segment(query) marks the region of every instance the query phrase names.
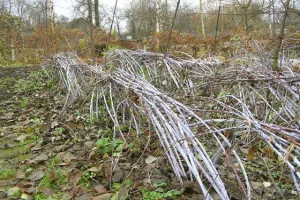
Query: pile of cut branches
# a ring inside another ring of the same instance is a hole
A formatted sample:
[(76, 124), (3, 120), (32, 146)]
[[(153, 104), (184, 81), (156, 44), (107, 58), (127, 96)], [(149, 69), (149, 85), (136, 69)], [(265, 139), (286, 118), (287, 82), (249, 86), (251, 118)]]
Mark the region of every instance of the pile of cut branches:
[[(181, 180), (188, 178), (198, 183), (206, 199), (212, 199), (212, 194), (216, 193), (222, 199), (231, 199), (222, 175), (219, 171), (218, 163), (222, 161), (228, 163), (236, 178), (238, 185), (244, 193), (244, 197), (251, 199), (251, 186), (244, 164), (245, 158), (240, 156), (237, 145), (246, 145), (259, 138), (289, 167), (296, 189), (300, 193), (299, 179), (300, 175), (299, 169), (300, 165), (299, 157), (300, 153), (300, 75), (286, 66), (281, 73), (273, 72), (270, 66), (266, 66), (266, 58), (245, 58), (241, 60), (231, 59), (225, 64), (216, 58), (202, 59), (184, 59), (171, 56), (143, 51), (116, 50), (109, 53), (105, 64), (91, 66), (84, 63), (75, 55), (68, 53), (55, 55), (45, 66), (52, 67), (54, 76), (59, 76), (62, 84), (68, 92), (65, 108), (79, 99), (88, 99), (90, 103), (90, 116), (96, 120), (101, 120), (99, 106), (104, 106), (114, 125), (114, 138), (120, 136), (126, 142), (124, 134), (119, 127), (126, 122), (139, 134), (143, 129), (150, 129), (157, 134), (163, 149), (176, 176)], [(210, 144), (206, 143), (208, 135), (211, 139)]]

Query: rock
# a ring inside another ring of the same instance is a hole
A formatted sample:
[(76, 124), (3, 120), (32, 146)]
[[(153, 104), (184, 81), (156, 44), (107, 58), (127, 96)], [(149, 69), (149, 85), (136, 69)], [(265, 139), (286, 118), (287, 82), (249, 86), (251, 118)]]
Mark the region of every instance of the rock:
[(7, 196), (13, 196), (17, 193), (20, 192), (20, 188), (18, 187), (11, 187), (13, 188), (9, 188), (7, 191)]

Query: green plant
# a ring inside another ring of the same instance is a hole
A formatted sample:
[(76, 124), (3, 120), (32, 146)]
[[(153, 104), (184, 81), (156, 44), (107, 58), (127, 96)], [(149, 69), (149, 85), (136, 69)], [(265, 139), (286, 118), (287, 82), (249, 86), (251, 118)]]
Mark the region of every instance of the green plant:
[(58, 167), (58, 161), (55, 156), (50, 160), (49, 165), (49, 169), (47, 173), (40, 182), (39, 186), (50, 187), (54, 189), (59, 189), (61, 185), (67, 182), (67, 177), (64, 171), (59, 168)]
[(122, 151), (124, 143), (124, 141), (119, 139), (112, 140), (111, 138), (101, 138), (96, 142), (96, 146), (101, 154), (104, 155), (106, 154), (111, 155), (113, 151), (113, 156), (115, 156), (115, 157), (119, 156)]
[(162, 184), (157, 184), (153, 186), (157, 189), (150, 191), (146, 188), (141, 188), (140, 191), (141, 192), (143, 197), (142, 199), (145, 200), (156, 200), (165, 198), (174, 199), (179, 195), (181, 194), (181, 192), (177, 190), (170, 190), (166, 191), (161, 187), (164, 187), (168, 184), (164, 183), (160, 183)]
[(39, 186), (50, 187), (53, 189), (59, 189), (61, 185), (67, 182), (67, 179), (65, 173), (60, 169), (52, 169), (54, 170), (49, 170), (47, 174), (40, 182)]
[(86, 172), (82, 175), (79, 183), (81, 183), (79, 184), (86, 187), (90, 187), (91, 185), (90, 181), (95, 177), (96, 177), (96, 173), (94, 172), (88, 171)]
[(47, 200), (48, 198), (46, 194), (42, 193), (37, 193), (39, 194), (35, 194), (33, 198), (35, 200)]
[(9, 169), (8, 170), (0, 169), (0, 180), (4, 180), (10, 177), (10, 176), (14, 176), (16, 173), (16, 171)]
[(62, 135), (65, 131), (65, 128), (61, 127), (59, 127), (55, 129), (55, 131), (58, 135)]
[(19, 99), (20, 107), (24, 109), (26, 109), (27, 108), (29, 103), (29, 99), (26, 97)]

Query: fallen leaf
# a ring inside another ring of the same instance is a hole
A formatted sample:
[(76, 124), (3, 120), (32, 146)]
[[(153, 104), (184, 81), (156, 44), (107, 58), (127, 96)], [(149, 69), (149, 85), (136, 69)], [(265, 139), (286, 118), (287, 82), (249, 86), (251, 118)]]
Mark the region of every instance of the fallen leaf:
[(22, 181), (16, 185), (20, 188), (20, 190), (23, 192), (29, 194), (31, 194), (35, 192), (35, 184), (34, 182), (23, 180), (25, 181)]
[(59, 122), (55, 121), (51, 123), (51, 127), (52, 129), (60, 125), (57, 123)]
[(14, 181), (12, 180), (0, 180), (0, 187), (12, 185), (14, 184)]
[(78, 160), (78, 158), (71, 153), (69, 151), (68, 153), (64, 155), (63, 160), (63, 161), (68, 163), (69, 162), (70, 162), (74, 160)]
[(42, 179), (44, 177), (45, 173), (42, 171), (36, 171), (32, 173), (27, 179), (32, 181), (36, 181)]
[(147, 164), (151, 164), (157, 160), (159, 158), (149, 155), (151, 156), (148, 156), (145, 160), (146, 165)]
[(12, 196), (19, 192), (20, 190), (20, 188), (18, 187), (11, 187), (13, 188), (9, 188), (7, 191), (7, 196)]
[(0, 119), (4, 120), (8, 120), (13, 118), (14, 113), (12, 112), (8, 112), (10, 113), (4, 113), (4, 114), (0, 116)]
[(99, 194), (103, 194), (107, 192), (107, 189), (102, 185), (96, 185), (94, 188), (95, 191)]
[(24, 179), (25, 177), (25, 173), (22, 171), (18, 171), (16, 174), (16, 178), (19, 179)]
[(69, 182), (72, 186), (76, 186), (79, 182), (83, 173), (82, 171), (77, 170), (73, 172), (69, 177)]
[(264, 187), (268, 188), (269, 187), (271, 186), (271, 183), (269, 182), (263, 182)]
[(92, 200), (106, 200), (110, 199), (110, 197), (114, 194), (112, 193), (106, 193), (101, 195), (93, 197), (92, 196)]
[(256, 152), (255, 148), (251, 146), (248, 151), (247, 158), (248, 161), (252, 161), (254, 158), (255, 152)]
[(15, 140), (16, 141), (22, 142), (26, 140), (28, 136), (29, 135), (22, 135), (18, 136)]
[(30, 197), (28, 194), (23, 193), (21, 196), (21, 199), (27, 200), (31, 198)]

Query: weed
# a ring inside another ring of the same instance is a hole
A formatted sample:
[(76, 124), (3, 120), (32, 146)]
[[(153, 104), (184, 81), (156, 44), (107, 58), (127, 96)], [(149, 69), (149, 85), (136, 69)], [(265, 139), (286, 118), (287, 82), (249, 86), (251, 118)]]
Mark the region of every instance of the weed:
[(67, 182), (67, 177), (65, 173), (61, 169), (57, 167), (58, 161), (55, 157), (51, 159), (49, 165), (49, 171), (48, 171), (46, 176), (41, 180), (39, 186), (50, 187), (54, 189), (59, 189), (61, 185), (62, 185)]
[(29, 103), (29, 99), (26, 97), (19, 99), (19, 103), (21, 108), (26, 109), (27, 109)]
[(177, 196), (181, 194), (181, 192), (177, 190), (170, 190), (166, 191), (161, 187), (164, 187), (168, 184), (164, 183), (154, 185), (155, 189), (156, 188), (154, 191), (150, 191), (146, 188), (141, 188), (140, 191), (141, 192), (143, 197), (142, 199), (145, 200), (154, 200), (167, 198), (170, 199), (175, 199)]
[(62, 135), (65, 131), (65, 128), (61, 127), (57, 127), (59, 128), (56, 128), (54, 132), (58, 134), (58, 135)]
[(67, 182), (66, 176), (62, 170), (58, 169), (59, 170), (50, 170), (47, 174), (41, 181), (39, 185), (41, 187), (51, 187), (53, 189), (59, 189), (63, 184)]
[(91, 186), (91, 181), (90, 183), (91, 179), (92, 179), (97, 176), (96, 175), (96, 174), (97, 173), (88, 171), (86, 172), (82, 175), (79, 184), (80, 182), (80, 185), (87, 187), (87, 188)]
[(39, 194), (35, 194), (33, 198), (35, 200), (47, 200), (48, 198), (46, 194), (42, 193), (37, 193)]
[(16, 171), (10, 169), (6, 170), (0, 169), (0, 180), (4, 180), (9, 178), (10, 177), (15, 175), (16, 173)]
[(119, 139), (115, 139), (114, 141), (110, 138), (101, 138), (96, 142), (96, 146), (101, 154), (104, 155), (106, 154), (111, 155), (113, 151), (114, 152), (113, 156), (119, 156), (122, 151), (124, 143), (124, 141)]

